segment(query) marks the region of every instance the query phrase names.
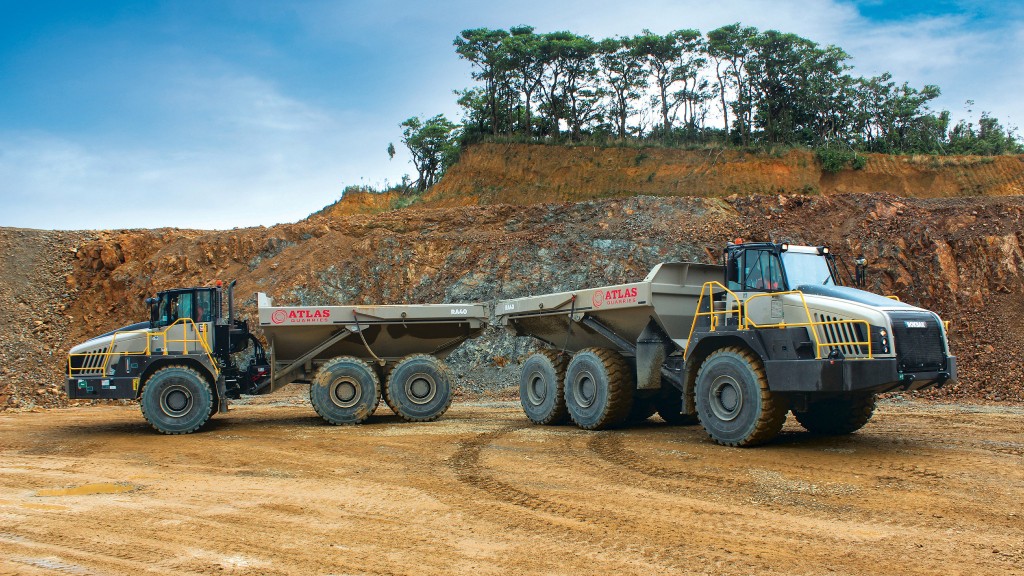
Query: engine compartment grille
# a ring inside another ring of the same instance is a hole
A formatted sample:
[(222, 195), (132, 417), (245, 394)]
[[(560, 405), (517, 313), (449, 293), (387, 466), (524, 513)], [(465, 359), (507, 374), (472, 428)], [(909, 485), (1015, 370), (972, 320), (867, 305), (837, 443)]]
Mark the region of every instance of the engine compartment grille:
[(893, 336), (898, 364), (900, 372), (928, 372), (946, 370), (946, 356), (942, 336), (942, 330), (935, 315), (919, 312), (891, 313)]
[(855, 344), (859, 342), (867, 342), (867, 337), (864, 333), (864, 326), (858, 323), (850, 322), (845, 318), (828, 314), (822, 314), (815, 312), (814, 321), (820, 323), (817, 328), (821, 343), (830, 345), (822, 348), (822, 355), (830, 354), (833, 350), (837, 350), (847, 357), (867, 356), (869, 351), (867, 345)]
[(94, 376), (103, 374), (104, 364), (106, 357), (107, 348), (103, 347), (85, 352), (74, 354), (69, 356), (69, 376)]

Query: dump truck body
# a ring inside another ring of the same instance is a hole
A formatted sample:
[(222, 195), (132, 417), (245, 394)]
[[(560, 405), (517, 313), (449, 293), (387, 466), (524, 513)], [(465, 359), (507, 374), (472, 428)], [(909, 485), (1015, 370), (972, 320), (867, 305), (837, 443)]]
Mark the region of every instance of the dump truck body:
[(444, 358), (466, 339), (476, 337), (486, 328), (489, 315), (486, 305), (468, 303), (446, 304), (339, 306), (274, 306), (271, 298), (259, 292), (257, 298), (260, 324), (272, 353), (272, 380), (275, 388), (292, 381), (309, 382), (318, 367), (328, 360), (340, 356), (351, 356), (371, 362), (393, 362), (412, 354), (424, 354)]
[(640, 282), (504, 300), (497, 302), (496, 314), (501, 324), (513, 328), (518, 334), (532, 336), (557, 348), (573, 352), (584, 348), (606, 346), (609, 342), (607, 336), (586, 325), (577, 326), (584, 314), (598, 319), (616, 334), (634, 343), (652, 319), (683, 348), (690, 329), (704, 282), (721, 279), (723, 267), (705, 264), (666, 262), (658, 265)]

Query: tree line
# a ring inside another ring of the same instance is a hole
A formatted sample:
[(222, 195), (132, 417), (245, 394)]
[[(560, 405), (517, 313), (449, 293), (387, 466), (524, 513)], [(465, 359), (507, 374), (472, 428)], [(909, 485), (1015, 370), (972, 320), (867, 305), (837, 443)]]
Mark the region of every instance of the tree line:
[(895, 81), (888, 72), (872, 77), (855, 76), (849, 55), (837, 45), (824, 46), (794, 34), (733, 24), (704, 33), (694, 29), (676, 30), (663, 35), (646, 30), (638, 35), (597, 40), (567, 31), (539, 33), (531, 26), (514, 26), (507, 30), (482, 28), (464, 30), (453, 42), (456, 54), (471, 65), (472, 86), (456, 92), (464, 117), (460, 126), (440, 115), (421, 121), (417, 116), (403, 122), (403, 141), (413, 154), (420, 190), (430, 186), (456, 157), (459, 146), (491, 137), (513, 137), (528, 141), (579, 142), (639, 141), (667, 145), (715, 145), (755, 147), (786, 145), (862, 152), (984, 155), (1024, 152), (1014, 129), (1004, 127), (998, 119), (982, 113), (976, 125), (964, 119), (953, 125), (949, 111), (933, 111), (928, 105), (942, 93), (938, 85), (915, 87)]

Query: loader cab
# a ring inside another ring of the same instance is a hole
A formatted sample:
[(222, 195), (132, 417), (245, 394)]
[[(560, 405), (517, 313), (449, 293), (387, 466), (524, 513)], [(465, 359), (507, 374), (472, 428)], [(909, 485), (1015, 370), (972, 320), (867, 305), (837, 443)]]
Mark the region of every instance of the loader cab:
[(218, 288), (189, 288), (158, 292), (157, 297), (146, 299), (151, 308), (151, 328), (164, 328), (183, 318), (188, 318), (197, 324), (211, 322), (219, 318), (220, 302), (220, 296)]
[(832, 256), (827, 248), (822, 246), (798, 246), (785, 243), (745, 243), (738, 241), (726, 246), (726, 287), (735, 292), (774, 292), (792, 290), (803, 285), (837, 285), (839, 276)]

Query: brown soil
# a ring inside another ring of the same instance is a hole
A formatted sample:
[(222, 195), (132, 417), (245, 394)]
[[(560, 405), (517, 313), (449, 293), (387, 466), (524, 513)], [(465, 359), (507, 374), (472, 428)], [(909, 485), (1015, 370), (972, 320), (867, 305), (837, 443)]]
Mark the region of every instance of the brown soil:
[(425, 198), (430, 205), (452, 205), (510, 203), (523, 204), (556, 201), (571, 201), (636, 195), (722, 197), (734, 194), (867, 194), (879, 192), (910, 197), (996, 196), (1024, 194), (1024, 156), (972, 157), (901, 156), (868, 154), (866, 166), (860, 170), (847, 169), (835, 174), (823, 172), (814, 153), (796, 150), (776, 155), (747, 153), (727, 150), (687, 150), (652, 148), (608, 148), (507, 144), (481, 144), (469, 149)]
[(638, 574), (1011, 574), (1024, 565), (1024, 514), (1021, 510), (1024, 413), (1020, 408), (976, 408), (887, 401), (865, 429), (848, 437), (822, 438), (807, 435), (790, 419), (778, 443), (755, 449), (728, 449), (710, 443), (699, 427), (669, 427), (656, 418), (633, 429), (605, 432), (530, 425), (513, 402), (459, 403), (440, 421), (427, 424), (401, 423), (383, 407), (365, 426), (332, 428), (317, 417), (296, 388), (216, 416), (207, 431), (184, 437), (165, 437), (150, 430), (135, 407), (80, 408), (0, 415), (0, 573), (35, 574)]

